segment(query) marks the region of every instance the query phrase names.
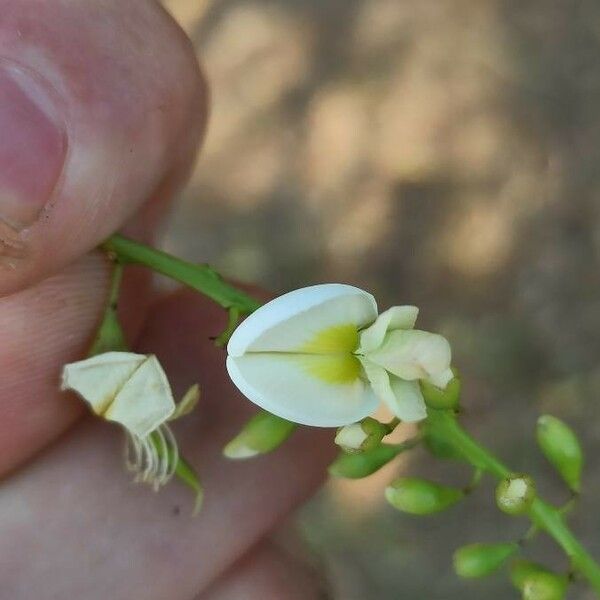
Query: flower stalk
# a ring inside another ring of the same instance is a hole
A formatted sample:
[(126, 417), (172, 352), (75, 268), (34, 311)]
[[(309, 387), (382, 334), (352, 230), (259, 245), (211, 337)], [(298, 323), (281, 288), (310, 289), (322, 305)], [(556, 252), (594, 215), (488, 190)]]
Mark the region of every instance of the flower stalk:
[[(398, 445), (382, 444), (372, 449), (356, 454), (343, 454), (330, 466), (330, 473), (337, 476), (356, 478), (363, 477), (373, 472), (402, 452), (418, 444), (422, 437), (433, 454), (440, 457), (466, 461), (475, 468), (474, 486), (478, 483), (482, 473), (487, 473), (501, 481), (510, 477), (513, 472), (458, 424), (454, 408), (455, 401), (450, 402), (447, 397), (454, 388), (450, 387), (444, 396), (435, 387), (425, 385), (424, 391), (427, 401), (434, 395), (434, 401), (429, 402), (427, 417), (421, 424), (421, 433), (417, 438)], [(211, 299), (229, 312), (229, 321), (227, 329), (217, 340), (220, 345), (224, 345), (235, 328), (238, 318), (252, 313), (261, 306), (260, 302), (226, 282), (208, 266), (190, 263), (153, 248), (115, 234), (103, 244), (102, 248), (120, 264), (135, 264), (142, 265), (192, 288)], [(573, 568), (581, 574), (600, 598), (600, 567), (578, 540), (565, 522), (565, 511), (535, 496), (525, 513), (532, 521), (531, 531), (543, 530), (562, 548), (571, 561)], [(433, 383), (443, 390), (450, 377), (442, 373)], [(176, 474), (185, 481), (184, 464), (180, 462)], [(389, 311), (384, 318), (391, 322), (401, 316)], [(460, 392), (460, 382), (455, 379), (455, 397)], [(399, 423), (396, 419), (387, 425), (391, 431)], [(370, 334), (367, 340), (378, 335), (378, 325)], [(578, 490), (578, 473), (576, 483), (568, 481), (574, 490)], [(106, 318), (108, 324), (112, 318), (109, 305)], [(116, 275), (114, 283), (117, 290), (120, 271)], [(196, 484), (192, 477), (189, 484)]]
[(145, 266), (159, 273), (190, 287), (208, 297), (221, 306), (226, 309), (236, 308), (241, 314), (247, 314), (257, 309), (262, 304), (250, 296), (225, 282), (214, 270), (207, 265), (195, 264), (181, 259), (159, 250), (119, 235), (113, 235), (102, 245), (102, 249), (114, 257), (122, 264), (136, 264)]
[[(566, 524), (560, 509), (539, 498), (534, 499), (528, 511), (529, 516), (534, 524), (551, 536), (565, 552), (578, 572), (585, 578), (596, 593), (600, 595), (600, 567), (574, 535)], [(470, 464), (485, 471), (500, 480), (507, 478), (512, 473), (509, 469), (463, 429), (453, 415), (447, 411), (430, 410), (426, 426), (455, 447)]]

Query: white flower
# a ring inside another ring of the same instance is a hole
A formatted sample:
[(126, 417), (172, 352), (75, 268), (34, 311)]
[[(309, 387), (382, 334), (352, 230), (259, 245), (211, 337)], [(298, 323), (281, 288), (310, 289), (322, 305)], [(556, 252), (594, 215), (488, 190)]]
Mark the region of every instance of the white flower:
[(88, 403), (95, 414), (107, 420), (120, 424), (127, 431), (127, 467), (136, 473), (136, 481), (151, 483), (156, 489), (168, 482), (174, 473), (179, 459), (177, 444), (172, 432), (167, 423), (188, 413), (195, 405), (199, 397), (198, 385), (190, 388), (180, 403), (176, 406), (166, 375), (155, 355), (142, 355), (129, 352), (106, 352), (81, 361), (65, 365), (62, 375), (62, 389), (75, 391)]
[(372, 295), (352, 286), (340, 284), (324, 284), (300, 289), (276, 298), (253, 313), (235, 330), (228, 344), (227, 369), (232, 380), (245, 396), (264, 409), (287, 420), (307, 425), (329, 427), (342, 426), (356, 422), (373, 413), (380, 401), (386, 403), (395, 415), (405, 421), (418, 421), (426, 417), (425, 405), (418, 381), (424, 379), (443, 389), (452, 378), (450, 345), (442, 336), (413, 329), (419, 309), (412, 306), (393, 307), (378, 316), (377, 305)]

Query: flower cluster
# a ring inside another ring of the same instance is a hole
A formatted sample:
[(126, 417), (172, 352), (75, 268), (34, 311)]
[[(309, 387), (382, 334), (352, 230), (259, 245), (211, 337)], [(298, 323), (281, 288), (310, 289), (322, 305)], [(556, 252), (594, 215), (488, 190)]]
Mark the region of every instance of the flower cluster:
[[(564, 599), (571, 579), (570, 573), (555, 573), (524, 558), (508, 564), (539, 531), (549, 534), (570, 558), (572, 567), (600, 595), (600, 568), (570, 530), (564, 519), (574, 500), (558, 508), (538, 497), (532, 476), (514, 472), (466, 432), (459, 424), (461, 381), (451, 368), (451, 349), (443, 336), (415, 329), (419, 309), (413, 306), (394, 306), (380, 314), (373, 295), (350, 285), (326, 284), (296, 290), (261, 306), (258, 301), (230, 285), (205, 265), (194, 265), (116, 235), (102, 246), (116, 264), (104, 317), (90, 352), (91, 358), (64, 366), (62, 389), (76, 391), (98, 416), (124, 427), (127, 437), (127, 466), (136, 473), (136, 480), (149, 483), (157, 490), (174, 475), (196, 492), (196, 513), (203, 497), (203, 488), (193, 468), (180, 455), (169, 423), (190, 411), (198, 400), (198, 386), (191, 387), (179, 404), (175, 403), (168, 380), (156, 356), (129, 353), (116, 310), (123, 265), (141, 263), (205, 294), (229, 312), (227, 328), (214, 340), (217, 346), (227, 345), (227, 369), (233, 382), (245, 396), (261, 408), (225, 447), (222, 454), (231, 459), (246, 459), (273, 451), (294, 434), (298, 424), (339, 428), (334, 439), (342, 450), (328, 469), (332, 476), (357, 479), (371, 475), (403, 453), (421, 444), (435, 457), (457, 460), (474, 468), (470, 483), (458, 487), (407, 476), (392, 481), (385, 491), (386, 500), (399, 511), (414, 515), (427, 515), (451, 508), (477, 487), (486, 474), (500, 480), (496, 490), (496, 504), (506, 515), (527, 516), (533, 524), (520, 540), (464, 544), (454, 555), (455, 571), (462, 577), (483, 577), (509, 565), (511, 580), (524, 599)], [(576, 434), (561, 420), (545, 414), (537, 423), (536, 438), (540, 449), (570, 489), (573, 499), (580, 493), (584, 455)], [(399, 443), (384, 439), (402, 422), (421, 422), (414, 436)], [(382, 402), (395, 417), (385, 423), (370, 416)], [(237, 327), (239, 316), (248, 317)]]

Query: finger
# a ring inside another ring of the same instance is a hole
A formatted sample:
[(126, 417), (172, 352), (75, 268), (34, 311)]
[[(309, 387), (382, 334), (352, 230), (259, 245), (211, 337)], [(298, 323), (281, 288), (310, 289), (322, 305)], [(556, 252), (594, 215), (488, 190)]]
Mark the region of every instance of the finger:
[[(154, 2), (103, 0), (47, 3), (30, 0), (11, 2), (0, 0), (0, 292), (45, 276), (104, 237), (103, 228), (116, 228), (140, 203), (147, 201), (129, 230), (144, 238), (155, 228), (163, 210), (185, 176), (204, 119), (203, 90), (196, 63), (178, 29)], [(0, 349), (0, 415), (0, 478), (64, 431), (80, 413), (80, 406), (58, 394), (57, 383), (62, 365), (85, 355), (100, 319), (107, 293), (108, 269), (104, 261), (92, 256), (29, 288), (0, 298), (0, 329), (4, 337)], [(47, 87), (62, 112), (68, 137), (61, 174), (51, 191), (40, 184), (50, 162), (59, 155), (49, 140), (48, 107), (38, 98)], [(132, 339), (144, 318), (149, 276), (128, 268), (122, 302), (126, 327)], [(34, 210), (35, 197), (48, 204)], [(142, 40), (152, 40), (151, 50), (140, 45)], [(26, 83), (32, 72), (33, 84)]]
[(64, 272), (18, 294), (0, 299), (0, 329), (3, 339), (0, 349), (0, 364), (3, 375), (0, 379), (0, 477), (62, 432), (81, 413), (81, 405), (58, 393), (60, 365), (82, 355), (89, 344), (91, 331), (101, 312), (107, 281), (107, 266), (99, 255), (94, 255), (79, 262)]
[[(59, 382), (62, 365), (82, 358), (88, 351), (102, 314), (106, 300), (111, 265), (99, 252), (85, 257), (59, 274), (19, 293), (0, 299), (0, 329), (2, 336), (0, 347), (0, 367), (3, 373), (0, 382), (0, 478), (34, 454), (63, 432), (82, 413), (83, 405), (59, 391)], [(134, 339), (142, 324), (148, 304), (153, 300), (146, 272), (130, 268), (124, 281), (120, 303), (122, 320), (129, 339)]]
[(0, 268), (0, 296), (47, 277), (89, 250), (121, 226), (149, 199), (159, 202), (189, 168), (206, 116), (205, 90), (190, 43), (158, 3), (151, 0), (81, 0), (77, 2), (34, 0), (0, 0)]
[(324, 590), (322, 584), (315, 578), (314, 574), (309, 572), (306, 566), (294, 560), (272, 544), (263, 543), (240, 561), (234, 564), (227, 573), (214, 584), (207, 592), (200, 595), (196, 600), (248, 600), (249, 598), (287, 600), (319, 600), (324, 598)]
[(330, 431), (300, 431), (279, 452), (242, 464), (221, 458), (220, 447), (235, 433), (252, 408), (236, 394), (225, 375), (223, 354), (206, 339), (224, 319), (194, 295), (184, 294), (160, 304), (154, 313), (140, 349), (158, 351), (161, 359), (179, 391), (199, 379), (203, 389), (202, 405), (176, 429), (182, 451), (201, 471), (206, 488), (205, 506), (197, 519), (190, 518), (191, 498), (188, 490), (173, 483), (155, 496), (147, 488), (133, 486), (121, 467), (121, 434), (113, 427), (95, 421), (79, 428), (44, 456), (7, 481), (0, 490), (0, 597), (23, 600), (35, 597), (83, 597), (87, 600), (143, 598), (147, 600), (188, 599), (196, 596), (251, 548), (321, 481), (326, 463), (331, 459)]

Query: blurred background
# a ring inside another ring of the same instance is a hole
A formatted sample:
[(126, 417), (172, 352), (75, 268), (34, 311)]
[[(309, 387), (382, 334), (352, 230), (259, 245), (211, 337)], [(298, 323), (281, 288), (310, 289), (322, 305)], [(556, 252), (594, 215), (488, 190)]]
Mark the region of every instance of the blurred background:
[[(324, 281), (348, 282), (373, 291), (383, 307), (401, 302), (421, 306), (421, 326), (447, 335), (465, 380), (465, 422), (516, 469), (535, 472), (543, 492), (558, 503), (567, 496), (535, 449), (532, 433), (538, 413), (548, 411), (570, 422), (581, 434), (587, 451), (586, 492), (572, 522), (594, 554), (600, 557), (600, 513), (594, 500), (600, 493), (600, 322), (600, 4), (588, 0), (164, 0), (195, 44), (212, 88), (212, 115), (204, 150), (167, 236), (168, 249), (195, 261), (210, 262), (227, 276), (258, 283), (276, 292)], [(502, 574), (480, 582), (459, 581), (452, 572), (451, 553), (458, 545), (476, 541), (503, 541), (521, 536), (527, 524), (501, 515), (493, 505), (489, 483), (451, 513), (417, 520), (394, 512), (382, 499), (383, 486), (399, 472), (416, 473), (451, 483), (466, 482), (470, 474), (460, 467), (436, 464), (421, 449), (362, 482), (331, 482), (299, 516), (297, 526), (330, 583), (336, 600), (442, 600), (516, 597)], [(550, 543), (533, 543), (532, 555), (558, 568), (567, 567)], [(575, 586), (571, 598), (592, 598)]]

